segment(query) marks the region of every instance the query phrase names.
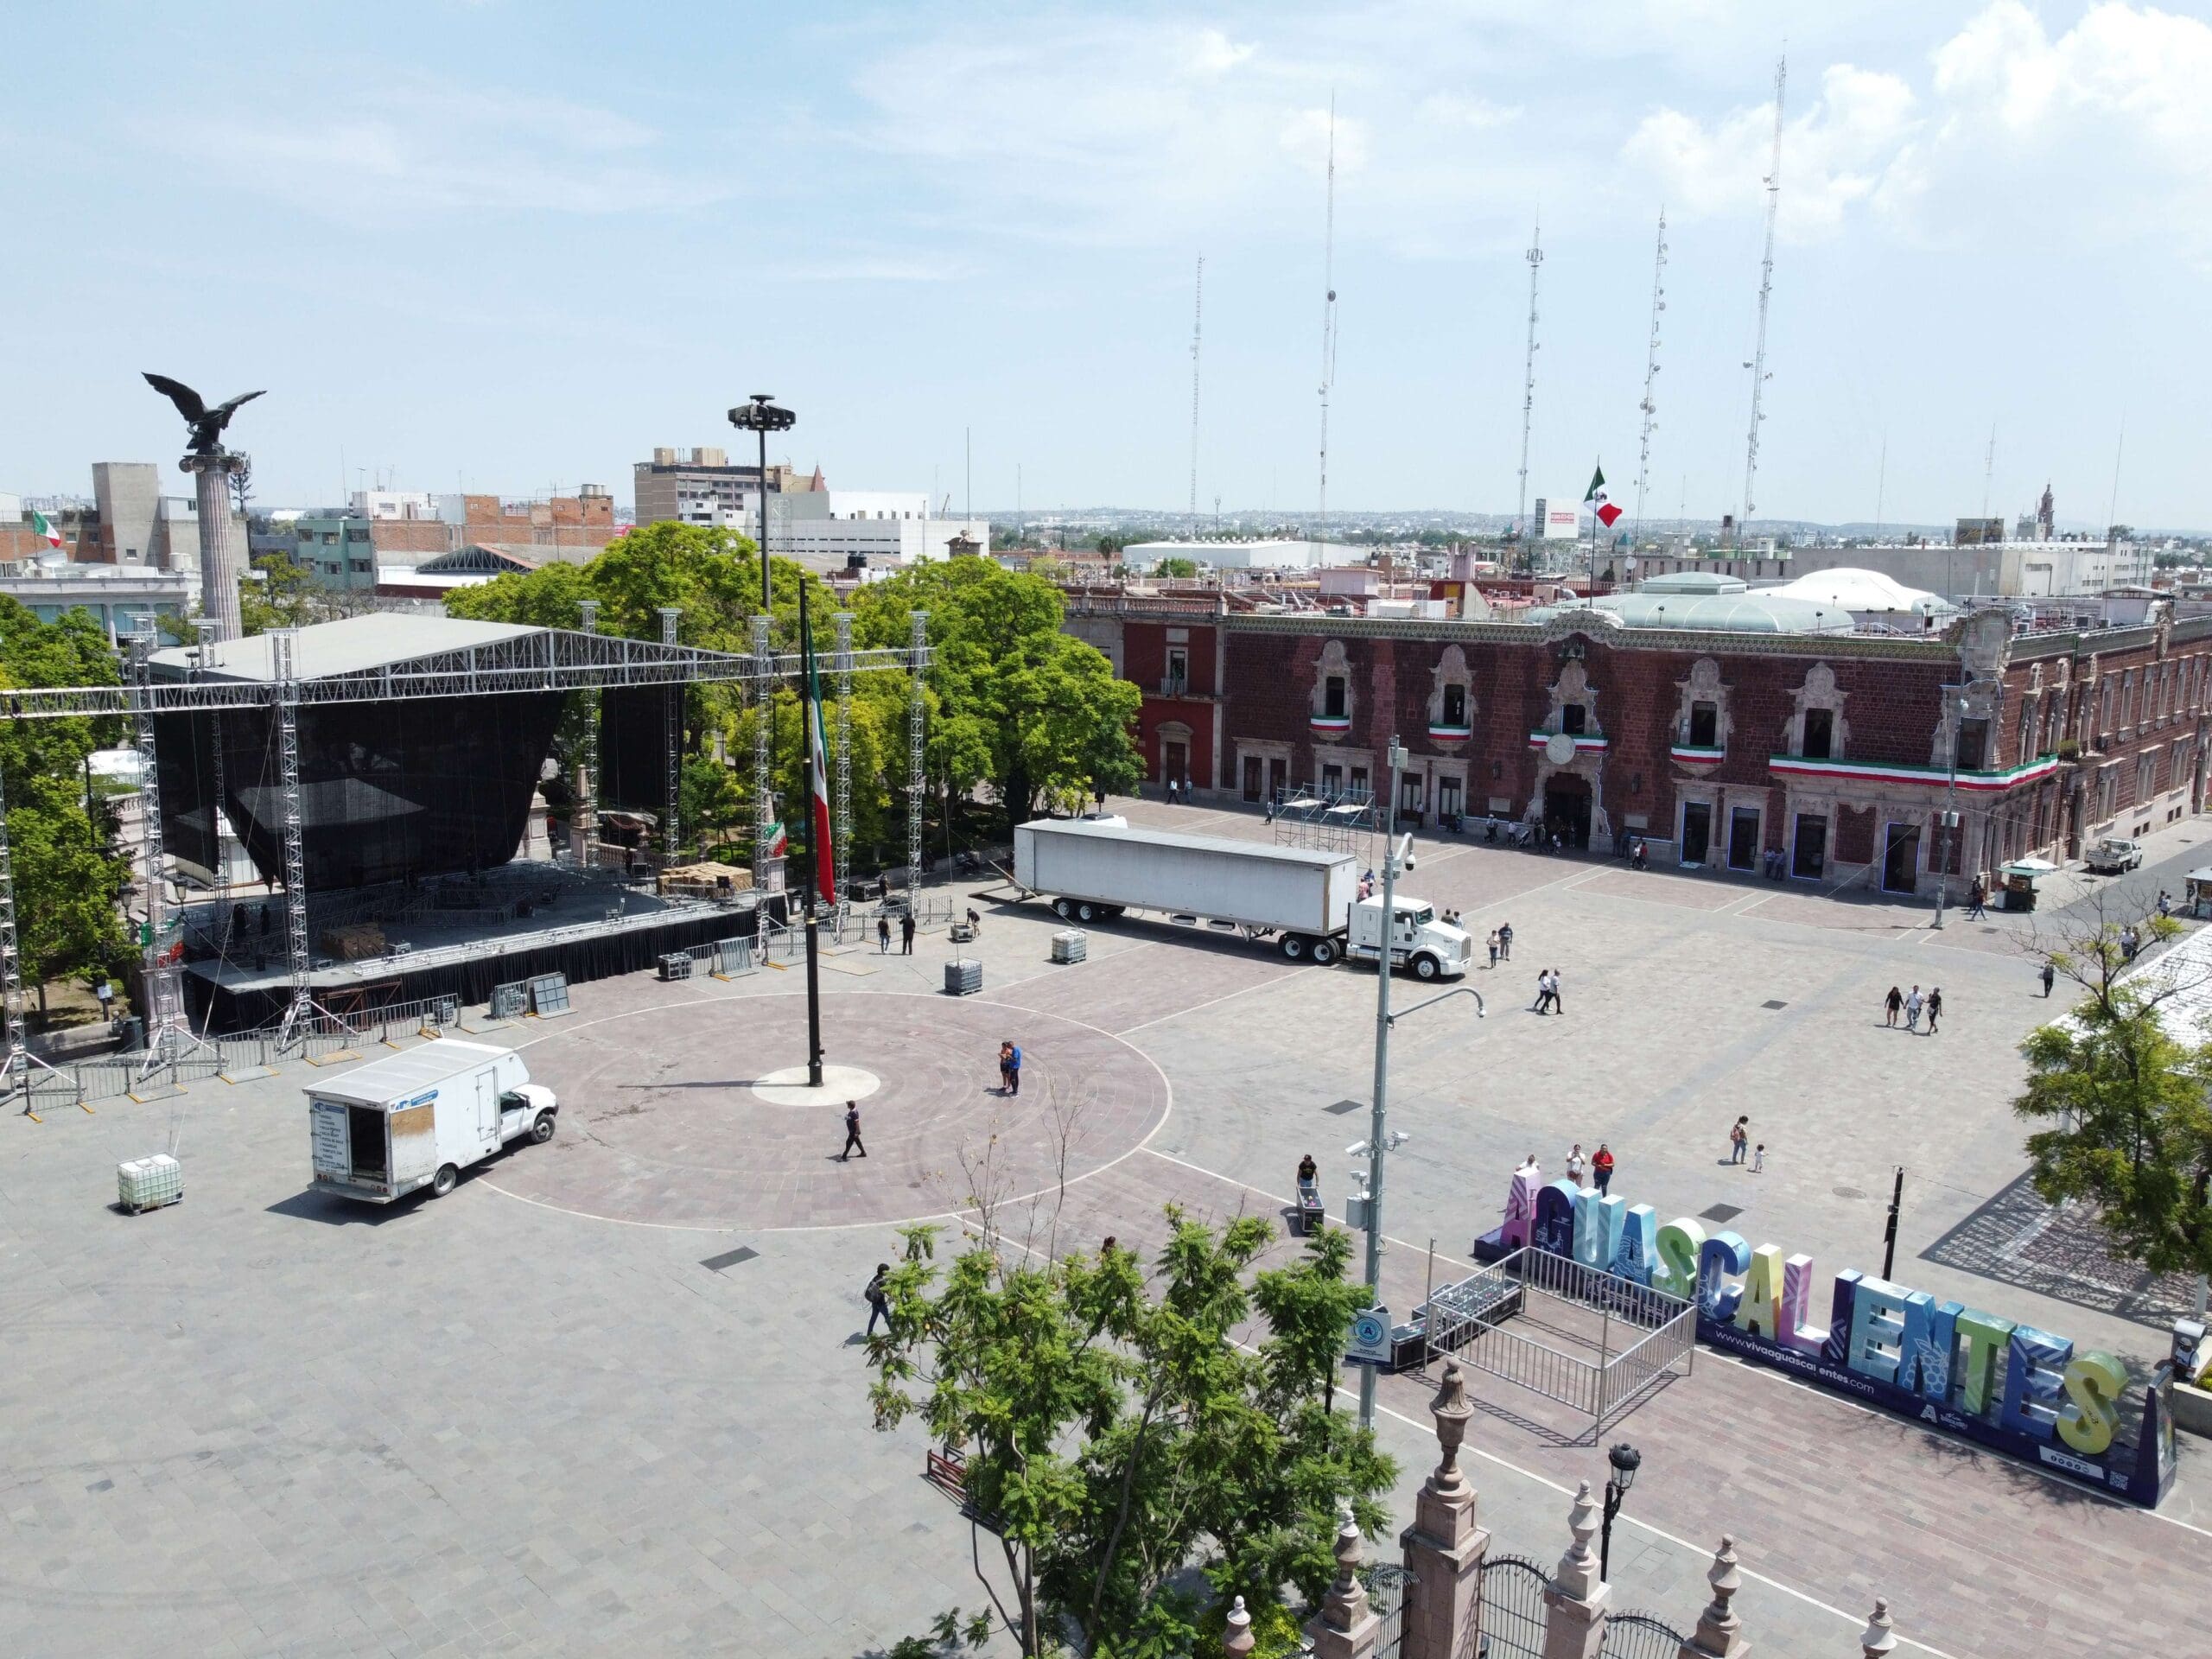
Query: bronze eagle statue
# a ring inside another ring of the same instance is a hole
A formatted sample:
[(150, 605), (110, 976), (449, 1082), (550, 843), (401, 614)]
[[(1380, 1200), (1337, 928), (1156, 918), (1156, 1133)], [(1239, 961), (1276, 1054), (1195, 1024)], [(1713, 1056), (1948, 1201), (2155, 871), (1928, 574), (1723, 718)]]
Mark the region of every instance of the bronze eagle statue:
[(173, 378), (147, 372), (143, 377), (151, 386), (168, 397), (192, 429), (188, 452), (194, 454), (213, 454), (220, 450), (220, 436), (236, 410), (245, 403), (265, 394), (259, 391), (242, 394), (209, 410), (197, 391)]

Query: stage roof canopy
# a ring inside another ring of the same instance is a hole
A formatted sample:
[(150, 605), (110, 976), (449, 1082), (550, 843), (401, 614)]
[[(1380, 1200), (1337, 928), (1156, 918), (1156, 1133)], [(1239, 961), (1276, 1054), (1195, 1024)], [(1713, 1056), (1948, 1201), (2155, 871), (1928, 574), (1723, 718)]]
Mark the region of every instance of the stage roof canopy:
[[(430, 657), (499, 645), (553, 631), (530, 626), (391, 613), (371, 613), (308, 626), (297, 630), (297, 673), (302, 680), (366, 673)], [(156, 653), (152, 660), (159, 675), (182, 676), (198, 670), (198, 678), (270, 683), (275, 679), (274, 647), (270, 637), (264, 633), (201, 646), (175, 646)]]

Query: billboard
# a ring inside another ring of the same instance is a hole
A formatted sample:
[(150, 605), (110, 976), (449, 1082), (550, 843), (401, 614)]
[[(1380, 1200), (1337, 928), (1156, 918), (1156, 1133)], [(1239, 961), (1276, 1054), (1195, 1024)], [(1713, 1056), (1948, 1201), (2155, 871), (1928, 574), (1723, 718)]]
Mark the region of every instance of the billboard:
[(1574, 540), (1579, 535), (1580, 511), (1576, 504), (1548, 499), (1537, 499), (1535, 505), (1529, 533), (1533, 538)]

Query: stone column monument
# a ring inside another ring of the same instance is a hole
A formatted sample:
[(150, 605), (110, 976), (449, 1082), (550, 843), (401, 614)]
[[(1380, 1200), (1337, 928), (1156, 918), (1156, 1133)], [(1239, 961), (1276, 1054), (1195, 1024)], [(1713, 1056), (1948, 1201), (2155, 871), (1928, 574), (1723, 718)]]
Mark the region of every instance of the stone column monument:
[(1417, 1497), (1416, 1522), (1400, 1536), (1405, 1563), (1415, 1580), (1405, 1611), (1400, 1659), (1457, 1659), (1478, 1650), (1481, 1573), (1491, 1535), (1477, 1525), (1477, 1493), (1456, 1462), (1471, 1412), (1459, 1365), (1447, 1361), (1440, 1386), (1430, 1406), (1442, 1452), (1440, 1461)]
[(244, 550), (232, 533), (230, 479), (242, 466), (242, 457), (223, 448), (221, 436), (235, 412), (244, 404), (264, 394), (257, 391), (243, 394), (210, 410), (194, 390), (168, 377), (146, 373), (146, 382), (169, 398), (191, 428), (187, 453), (180, 468), (195, 476), (201, 548), (201, 592), (203, 617), (213, 639), (226, 640), (239, 638), (242, 631), (238, 592)]

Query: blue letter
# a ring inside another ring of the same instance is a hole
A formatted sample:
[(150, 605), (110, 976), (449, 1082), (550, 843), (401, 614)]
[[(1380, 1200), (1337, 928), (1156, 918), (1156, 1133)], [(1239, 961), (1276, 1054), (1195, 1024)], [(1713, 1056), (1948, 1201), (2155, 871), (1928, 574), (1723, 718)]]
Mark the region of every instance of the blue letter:
[(1732, 1231), (1722, 1231), (1707, 1239), (1700, 1250), (1698, 1300), (1701, 1317), (1724, 1322), (1732, 1319), (1742, 1294), (1742, 1287), (1727, 1282), (1729, 1274), (1741, 1274), (1750, 1267), (1751, 1249), (1741, 1236)]
[(2062, 1405), (2063, 1376), (2073, 1352), (2073, 1342), (2024, 1325), (2016, 1325), (2010, 1336), (1999, 1421), (2002, 1426), (2046, 1442), (2052, 1437)]

